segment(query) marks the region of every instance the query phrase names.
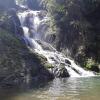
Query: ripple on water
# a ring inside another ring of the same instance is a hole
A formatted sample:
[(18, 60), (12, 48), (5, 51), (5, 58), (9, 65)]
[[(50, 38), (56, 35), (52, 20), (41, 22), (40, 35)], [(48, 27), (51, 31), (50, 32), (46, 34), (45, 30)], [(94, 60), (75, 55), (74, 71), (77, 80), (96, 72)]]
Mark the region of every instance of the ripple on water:
[[(42, 87), (29, 90), (26, 92), (21, 92), (15, 93), (14, 94), (14, 90), (9, 92), (9, 91), (4, 93), (2, 97), (0, 97), (0, 100), (100, 100), (100, 77), (92, 77), (90, 78), (74, 78), (62, 79), (58, 79), (58, 78), (53, 81), (48, 83), (48, 84)], [(12, 98), (11, 96), (12, 93)], [(15, 91), (16, 92), (16, 89)], [(7, 98), (4, 98), (5, 97)]]

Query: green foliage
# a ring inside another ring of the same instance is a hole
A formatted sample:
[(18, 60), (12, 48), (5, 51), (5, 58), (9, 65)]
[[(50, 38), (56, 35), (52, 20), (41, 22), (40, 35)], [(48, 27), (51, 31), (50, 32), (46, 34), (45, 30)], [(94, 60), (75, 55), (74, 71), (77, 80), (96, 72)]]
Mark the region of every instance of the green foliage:
[(91, 59), (87, 59), (86, 64), (86, 68), (92, 68), (90, 67), (96, 63)]
[(97, 66), (100, 65), (96, 62), (94, 62), (96, 61), (91, 58), (88, 58), (86, 61), (85, 67), (88, 69), (91, 69), (93, 66)]
[(54, 68), (54, 66), (52, 64), (46, 63), (44, 64), (45, 68), (49, 69), (50, 68)]

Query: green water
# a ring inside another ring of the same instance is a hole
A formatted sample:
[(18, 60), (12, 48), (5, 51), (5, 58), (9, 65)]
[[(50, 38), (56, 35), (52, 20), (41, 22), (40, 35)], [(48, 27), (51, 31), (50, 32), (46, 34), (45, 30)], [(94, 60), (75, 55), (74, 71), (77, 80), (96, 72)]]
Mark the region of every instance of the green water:
[(40, 87), (26, 90), (4, 90), (2, 91), (0, 96), (0, 100), (100, 100), (100, 77), (93, 77), (95, 78), (91, 77), (93, 78), (76, 78), (60, 79), (55, 79), (54, 81), (47, 83), (49, 84), (41, 85)]

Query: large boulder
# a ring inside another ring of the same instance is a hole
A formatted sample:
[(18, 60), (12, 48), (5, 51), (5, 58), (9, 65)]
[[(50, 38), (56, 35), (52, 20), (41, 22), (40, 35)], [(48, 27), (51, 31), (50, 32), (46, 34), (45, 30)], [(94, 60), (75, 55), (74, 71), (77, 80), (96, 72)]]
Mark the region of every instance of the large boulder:
[(54, 71), (55, 78), (56, 77), (63, 78), (70, 77), (70, 75), (65, 67), (60, 67), (62, 68), (56, 68)]

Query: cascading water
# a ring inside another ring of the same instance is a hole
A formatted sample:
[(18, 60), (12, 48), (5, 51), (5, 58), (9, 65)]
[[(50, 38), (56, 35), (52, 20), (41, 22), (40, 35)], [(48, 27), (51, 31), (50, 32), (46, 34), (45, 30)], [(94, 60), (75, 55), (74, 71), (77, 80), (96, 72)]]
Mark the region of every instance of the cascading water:
[(63, 54), (57, 51), (55, 51), (57, 50), (50, 45), (51, 44), (46, 43), (50, 49), (44, 49), (37, 40), (39, 40), (43, 42), (45, 42), (41, 40), (41, 34), (39, 28), (44, 21), (44, 24), (47, 19), (47, 17), (46, 16), (41, 18), (40, 19), (39, 13), (42, 11), (35, 11), (27, 10), (29, 11), (25, 11), (21, 13), (18, 13), (19, 18), (22, 26), (23, 27), (24, 35), (25, 40), (27, 45), (32, 49), (30, 50), (34, 50), (36, 53), (41, 54), (47, 58), (48, 62), (56, 67), (58, 67), (58, 69), (61, 65), (62, 63), (63, 65), (67, 70), (71, 78), (72, 77), (83, 77), (94, 76), (94, 73), (89, 71), (87, 71), (77, 65), (76, 65), (74, 61), (68, 58)]

